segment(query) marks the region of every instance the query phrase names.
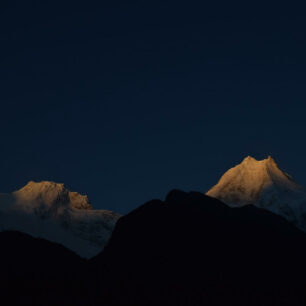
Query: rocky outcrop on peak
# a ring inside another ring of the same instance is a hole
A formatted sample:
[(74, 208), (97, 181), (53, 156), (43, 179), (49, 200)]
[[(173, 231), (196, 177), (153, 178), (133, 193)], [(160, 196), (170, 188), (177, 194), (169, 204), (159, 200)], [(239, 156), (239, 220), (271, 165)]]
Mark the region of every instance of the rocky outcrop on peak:
[(88, 209), (88, 210), (92, 209), (92, 207), (90, 203), (87, 195), (82, 195), (76, 192), (69, 192), (69, 200), (71, 207), (73, 207), (79, 209)]

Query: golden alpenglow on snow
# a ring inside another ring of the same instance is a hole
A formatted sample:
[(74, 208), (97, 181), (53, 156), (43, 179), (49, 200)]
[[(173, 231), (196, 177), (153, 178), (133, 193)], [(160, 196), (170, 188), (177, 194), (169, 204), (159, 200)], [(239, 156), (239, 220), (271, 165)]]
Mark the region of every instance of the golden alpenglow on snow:
[(62, 184), (47, 181), (39, 182), (30, 181), (28, 184), (19, 190), (8, 194), (0, 194), (0, 231), (11, 230), (24, 232), (35, 237), (43, 238), (63, 245), (83, 257), (89, 258), (94, 256), (101, 252), (108, 241), (115, 225), (120, 215), (110, 211), (93, 209), (86, 195), (82, 195), (76, 192), (71, 192)]
[(217, 184), (210, 189), (206, 194), (222, 201), (232, 207), (238, 207), (251, 204), (268, 210), (285, 217), (288, 221), (292, 222), (297, 226), (306, 231), (306, 192), (304, 188), (293, 181), (289, 175), (281, 170), (271, 156), (266, 159), (258, 161), (252, 157), (248, 156), (239, 164), (225, 172)]

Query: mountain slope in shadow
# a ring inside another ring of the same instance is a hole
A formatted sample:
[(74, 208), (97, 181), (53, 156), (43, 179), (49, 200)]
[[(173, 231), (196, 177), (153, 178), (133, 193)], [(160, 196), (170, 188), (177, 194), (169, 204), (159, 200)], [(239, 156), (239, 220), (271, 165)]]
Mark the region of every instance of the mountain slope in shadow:
[(306, 235), (291, 225), (284, 219), (267, 211), (251, 206), (239, 208), (230, 208), (221, 202), (200, 193), (186, 193), (174, 190), (170, 192), (164, 202), (157, 200), (150, 201), (119, 220), (108, 245), (103, 252), (90, 261), (91, 297), (97, 305), (301, 305), (305, 305), (306, 282), (305, 277)]
[(86, 261), (61, 245), (38, 238), (34, 238), (26, 234), (19, 232), (7, 231), (9, 232), (0, 232), (0, 243), (1, 247), (0, 258), (0, 281), (1, 305), (48, 305), (88, 305), (89, 298), (87, 292), (86, 284), (83, 278), (85, 270)]

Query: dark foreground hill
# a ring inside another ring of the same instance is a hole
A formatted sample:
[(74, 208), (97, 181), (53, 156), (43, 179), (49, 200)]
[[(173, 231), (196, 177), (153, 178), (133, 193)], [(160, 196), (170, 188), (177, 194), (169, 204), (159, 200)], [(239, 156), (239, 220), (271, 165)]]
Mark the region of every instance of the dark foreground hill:
[(198, 193), (185, 193), (178, 191), (172, 191), (164, 202), (158, 200), (147, 203), (119, 220), (111, 239), (105, 251), (92, 260), (94, 274), (91, 278), (96, 287), (92, 292), (98, 305), (261, 305), (306, 305), (306, 276), (305, 272), (306, 250), (306, 236), (283, 219), (266, 211), (250, 206), (237, 209), (230, 208), (217, 200)]
[(145, 204), (119, 220), (108, 245), (101, 254), (89, 261), (84, 260), (59, 245), (18, 233), (0, 233), (0, 241), (1, 297), (10, 300), (5, 305), (99, 305), (103, 306), (122, 305), (236, 305), (246, 306), (273, 305), (306, 305), (306, 235), (278, 216), (252, 206), (241, 208), (230, 208), (219, 201), (199, 193), (186, 193), (178, 191), (171, 191), (165, 201), (154, 200)]
[(84, 274), (85, 261), (71, 251), (60, 245), (41, 239), (32, 237), (26, 234), (18, 232), (1, 232), (0, 235), (0, 302), (2, 306), (19, 305), (44, 306), (55, 305), (59, 306), (66, 305), (87, 305), (88, 298), (86, 286), (83, 278)]

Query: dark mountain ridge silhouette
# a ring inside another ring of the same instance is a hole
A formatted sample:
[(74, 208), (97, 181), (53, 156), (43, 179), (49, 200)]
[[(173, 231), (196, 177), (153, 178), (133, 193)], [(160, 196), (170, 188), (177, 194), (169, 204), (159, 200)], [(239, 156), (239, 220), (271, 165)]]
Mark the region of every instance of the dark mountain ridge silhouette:
[(252, 206), (235, 209), (229, 207), (217, 200), (196, 192), (186, 193), (174, 190), (170, 192), (164, 202), (157, 200), (149, 202), (120, 219), (104, 252), (92, 260), (93, 270), (98, 271), (94, 280), (104, 291), (98, 291), (96, 300), (107, 305), (305, 305), (305, 269), (306, 239), (305, 234), (292, 226), (283, 218)]
[[(306, 305), (306, 271), (305, 267), (306, 249), (306, 235), (281, 217), (253, 206), (247, 206), (240, 208), (231, 208), (214, 198), (195, 192), (187, 193), (173, 189), (164, 201), (152, 200), (119, 219), (111, 238), (104, 251), (90, 260), (84, 260), (61, 246), (19, 233), (0, 233), (0, 248), (5, 250), (0, 259), (2, 273), (1, 282), (5, 287), (6, 297), (14, 296), (11, 305), (141, 305), (289, 305), (293, 306)], [(11, 281), (6, 283), (7, 277)]]
[(85, 260), (63, 246), (40, 238), (35, 238), (20, 232), (9, 231), (5, 232), (0, 232), (0, 244), (1, 248), (0, 257), (0, 293), (2, 305), (47, 305), (85, 305), (88, 300), (86, 285), (83, 278), (85, 270)]

